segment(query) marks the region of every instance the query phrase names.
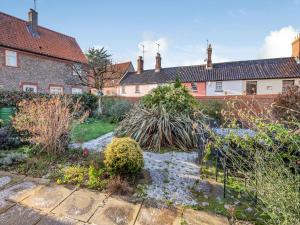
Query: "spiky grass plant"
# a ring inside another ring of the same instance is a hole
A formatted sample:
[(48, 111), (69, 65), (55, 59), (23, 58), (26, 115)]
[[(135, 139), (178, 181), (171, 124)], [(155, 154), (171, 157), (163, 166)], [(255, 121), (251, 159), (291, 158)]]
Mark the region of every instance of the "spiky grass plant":
[(163, 106), (147, 109), (137, 106), (130, 111), (126, 117), (120, 124), (116, 131), (117, 136), (129, 136), (136, 140), (140, 145), (144, 149), (150, 150), (155, 152), (160, 151), (162, 147), (168, 148), (173, 147), (180, 149), (184, 151), (195, 149), (197, 142), (197, 134), (200, 130), (202, 126), (199, 126), (199, 120), (193, 119), (188, 114), (181, 114), (169, 113)]

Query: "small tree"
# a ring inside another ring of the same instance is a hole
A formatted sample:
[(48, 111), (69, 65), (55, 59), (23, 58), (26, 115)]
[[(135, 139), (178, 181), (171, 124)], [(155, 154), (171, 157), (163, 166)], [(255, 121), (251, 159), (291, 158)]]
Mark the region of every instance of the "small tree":
[(103, 89), (106, 83), (112, 80), (117, 78), (120, 72), (115, 64), (112, 63), (111, 55), (103, 48), (99, 49), (91, 48), (87, 51), (86, 56), (88, 60), (88, 64), (73, 64), (73, 70), (78, 76), (80, 81), (79, 85), (85, 86), (96, 90), (99, 98), (98, 101), (98, 114), (102, 114), (103, 110), (102, 107), (102, 103)]

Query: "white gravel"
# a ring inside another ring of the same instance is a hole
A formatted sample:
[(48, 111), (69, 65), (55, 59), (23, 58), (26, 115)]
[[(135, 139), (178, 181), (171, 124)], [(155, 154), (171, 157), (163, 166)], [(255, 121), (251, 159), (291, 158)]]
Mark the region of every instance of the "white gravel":
[(91, 151), (102, 152), (108, 144), (112, 141), (114, 134), (115, 133), (111, 132), (104, 135), (99, 137), (99, 138), (86, 142), (82, 143), (74, 143), (69, 145), (70, 148), (74, 148), (76, 149), (80, 148), (82, 149), (86, 148)]
[(147, 186), (147, 196), (154, 199), (159, 200), (171, 201), (175, 204), (190, 205), (196, 205), (197, 203), (192, 197), (190, 190), (191, 186), (192, 187), (200, 181), (200, 174), (199, 167), (196, 162), (198, 155), (196, 152), (188, 153), (170, 152), (162, 154), (148, 152), (144, 152), (145, 167), (150, 173), (152, 180), (152, 184)]
[[(197, 184), (196, 188), (201, 190), (206, 188), (206, 183), (201, 181), (200, 180), (200, 171), (198, 164), (196, 163), (198, 155), (196, 152), (187, 153), (179, 152), (170, 152), (162, 154), (150, 152), (144, 152), (145, 169), (149, 171), (152, 179), (152, 184), (147, 186), (147, 197), (159, 200), (171, 201), (175, 204), (188, 205), (196, 205), (197, 203), (192, 197), (190, 190), (190, 188)], [(76, 148), (86, 148), (92, 151), (100, 152), (104, 150), (107, 144), (110, 143), (113, 137), (113, 133), (112, 132), (93, 140), (80, 144), (79, 143), (73, 144), (69, 147)]]

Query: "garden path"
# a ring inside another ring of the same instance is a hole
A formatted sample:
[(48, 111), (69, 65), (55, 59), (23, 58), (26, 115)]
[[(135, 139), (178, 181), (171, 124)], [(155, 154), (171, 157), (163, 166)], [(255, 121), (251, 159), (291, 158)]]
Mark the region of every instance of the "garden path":
[(178, 225), (182, 224), (203, 225), (229, 225), (227, 218), (206, 212), (180, 208), (171, 207), (154, 201), (107, 195), (107, 193), (91, 191), (90, 190), (58, 185), (51, 183), (47, 180), (20, 176), (0, 171), (0, 224), (13, 225), (86, 225), (91, 224), (98, 225), (102, 224), (109, 225)]

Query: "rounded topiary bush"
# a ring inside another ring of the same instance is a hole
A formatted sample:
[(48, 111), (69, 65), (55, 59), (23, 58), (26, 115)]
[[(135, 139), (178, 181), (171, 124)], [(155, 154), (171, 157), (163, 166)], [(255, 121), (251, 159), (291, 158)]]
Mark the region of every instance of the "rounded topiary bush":
[(104, 153), (105, 158), (104, 163), (107, 169), (114, 174), (125, 175), (135, 175), (139, 173), (144, 166), (143, 155), (142, 151), (138, 143), (132, 139), (128, 137), (122, 138), (114, 138), (112, 142), (108, 145)]

